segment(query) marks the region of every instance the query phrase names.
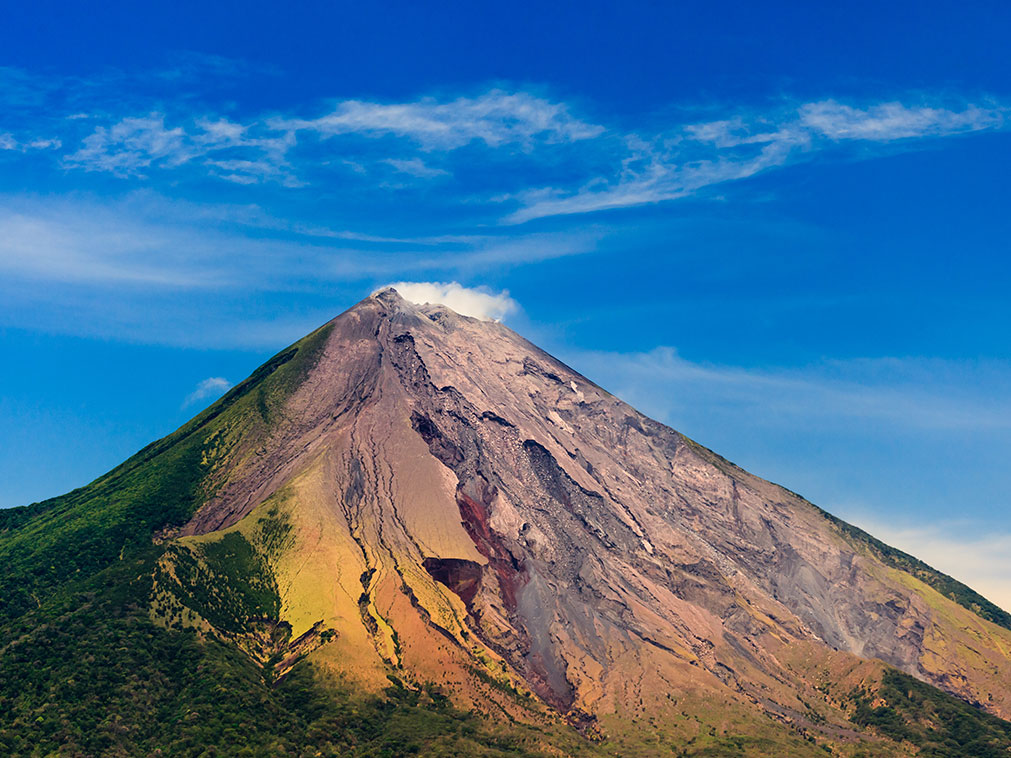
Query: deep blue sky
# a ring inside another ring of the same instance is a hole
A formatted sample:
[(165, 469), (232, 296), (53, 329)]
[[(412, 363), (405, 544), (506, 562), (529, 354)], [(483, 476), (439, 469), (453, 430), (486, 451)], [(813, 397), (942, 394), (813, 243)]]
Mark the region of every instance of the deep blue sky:
[(1011, 340), (1011, 212), (1011, 69), (1008, 58), (1011, 6), (1004, 2), (950, 3), (308, 3), (113, 3), (3, 3), (0, 48), (0, 506), (26, 504), (83, 484), (174, 428), (271, 354), (386, 282), (453, 282), (488, 293), (516, 329), (644, 410), (762, 475), (782, 483), (1011, 605)]

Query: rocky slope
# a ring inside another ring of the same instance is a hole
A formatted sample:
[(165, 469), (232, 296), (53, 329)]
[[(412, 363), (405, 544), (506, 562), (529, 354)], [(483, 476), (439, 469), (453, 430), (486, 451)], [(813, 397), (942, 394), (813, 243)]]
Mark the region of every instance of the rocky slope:
[[(230, 644), (278, 679), (305, 661), (325, 677), (378, 693), (394, 678), (408, 688), (434, 683), (460, 706), (521, 724), (567, 724), (580, 733), (579, 749), (622, 755), (658, 755), (710, 743), (755, 754), (815, 754), (821, 744), (843, 753), (897, 755), (918, 749), (881, 732), (870, 716), (854, 722), (861, 703), (868, 714), (894, 705), (874, 698), (892, 667), (1005, 720), (1011, 717), (1011, 631), (1001, 610), (950, 579), (837, 521), (793, 493), (755, 477), (628, 406), (500, 324), (466, 318), (440, 306), (416, 306), (389, 289), (368, 298), (271, 362), (184, 429), (104, 479), (107, 487), (183, 448), (200, 457), (186, 503), (158, 523), (149, 615), (154, 623)], [(43, 506), (11, 530), (45, 532), (57, 511), (72, 524), (94, 510), (81, 497), (69, 504)], [(34, 550), (17, 543), (26, 566)]]

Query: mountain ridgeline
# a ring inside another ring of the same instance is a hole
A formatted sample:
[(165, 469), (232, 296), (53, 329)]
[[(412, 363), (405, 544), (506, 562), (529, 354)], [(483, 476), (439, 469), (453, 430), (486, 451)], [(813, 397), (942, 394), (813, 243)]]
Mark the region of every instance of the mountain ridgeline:
[(644, 416), (498, 323), (469, 319), (441, 306), (411, 304), (389, 289), (364, 300), (269, 361), (204, 412), (85, 488), (0, 515), (0, 752), (14, 756), (276, 756), (784, 756), (1008, 756), (1011, 744), (1011, 616), (970, 589)]

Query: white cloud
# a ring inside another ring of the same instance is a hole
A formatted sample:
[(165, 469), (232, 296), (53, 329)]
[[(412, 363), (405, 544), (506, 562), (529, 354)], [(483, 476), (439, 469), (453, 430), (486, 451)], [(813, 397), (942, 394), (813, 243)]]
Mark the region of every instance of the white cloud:
[(164, 115), (155, 113), (141, 118), (128, 117), (109, 127), (98, 126), (93, 133), (84, 139), (82, 148), (65, 158), (65, 164), (72, 167), (80, 167), (90, 170), (104, 170), (120, 176), (136, 175), (158, 161), (169, 167), (178, 166), (190, 160), (193, 154), (187, 147), (186, 133), (181, 127), (167, 128)]
[(196, 124), (202, 131), (195, 140), (203, 144), (227, 147), (243, 144), (249, 127), (224, 118), (220, 118), (213, 121), (205, 119), (198, 120)]
[(62, 146), (62, 142), (60, 139), (52, 138), (36, 138), (24, 145), (28, 149), (35, 149), (39, 150), (58, 149)]
[[(864, 158), (886, 150), (910, 149), (917, 141), (1007, 128), (1011, 108), (988, 98), (956, 101), (911, 94), (901, 100), (843, 102), (830, 98), (763, 108), (724, 109), (714, 120), (631, 129), (595, 123), (572, 104), (528, 91), (493, 89), (468, 97), (423, 97), (387, 103), (352, 98), (337, 101), (320, 115), (259, 115), (240, 121), (212, 112), (167, 115), (159, 110), (138, 117), (114, 104), (108, 91), (121, 79), (77, 87), (84, 94), (65, 103), (67, 116), (59, 120), (63, 133), (32, 139), (0, 134), (0, 148), (70, 145), (62, 159), (66, 167), (109, 172), (125, 178), (184, 168), (239, 185), (274, 183), (293, 188), (327, 185), (326, 172), (343, 171), (334, 186), (388, 191), (391, 187), (375, 180), (374, 168), (389, 168), (425, 181), (452, 173), (462, 164), (454, 152), (468, 146), (467, 164), (489, 164), (481, 196), (455, 199), (472, 206), (481, 202), (508, 223), (652, 204), (698, 194), (709, 187), (748, 178), (832, 151), (837, 155)], [(96, 106), (86, 123), (72, 120), (88, 96)], [(16, 72), (6, 77), (23, 89), (28, 80)], [(133, 114), (146, 112), (143, 106), (133, 106)], [(112, 120), (99, 114), (117, 113)], [(213, 69), (219, 63), (201, 62)]]
[(751, 177), (768, 170), (784, 166), (847, 141), (883, 144), (904, 140), (944, 137), (982, 130), (1004, 128), (1010, 109), (1004, 106), (981, 107), (970, 103), (959, 110), (928, 106), (908, 106), (896, 101), (859, 108), (828, 100), (803, 104), (785, 111), (739, 115), (726, 119), (686, 125), (651, 137), (628, 135), (620, 166), (613, 175), (594, 178), (575, 190), (551, 187), (525, 191), (515, 194), (521, 207), (508, 217), (507, 222), (520, 223), (542, 217), (583, 213), (655, 203), (685, 197), (710, 186)]
[[(6, 196), (0, 199), (0, 274), (10, 283), (29, 281), (70, 284), (77, 288), (99, 288), (124, 292), (124, 288), (217, 289), (239, 283), (249, 284), (264, 274), (263, 265), (279, 252), (290, 252), (291, 245), (269, 245), (263, 241), (229, 237), (185, 223), (182, 219), (154, 219), (154, 209), (136, 213), (129, 203), (91, 202), (77, 198), (26, 199)], [(42, 299), (52, 296), (47, 290), (36, 286), (28, 289)], [(237, 267), (235, 261), (241, 259), (244, 265)]]
[(885, 523), (872, 518), (855, 518), (861, 528), (888, 544), (915, 556), (934, 568), (955, 578), (972, 588), (991, 601), (1011, 612), (1011, 533), (998, 531), (979, 535), (964, 535), (961, 524), (935, 524), (927, 526), (897, 526), (893, 523)]
[(420, 238), (414, 241), (424, 248), (415, 252), (409, 259), (400, 263), (401, 271), (407, 269), (418, 271), (457, 269), (469, 271), (495, 266), (517, 266), (585, 254), (593, 251), (603, 232), (591, 228), (572, 233), (551, 233), (508, 236), (472, 236), (458, 239)]
[(481, 141), (492, 147), (517, 143), (528, 147), (536, 138), (549, 142), (567, 142), (591, 138), (603, 133), (603, 128), (573, 117), (565, 104), (557, 103), (523, 92), (510, 93), (499, 90), (492, 90), (475, 98), (463, 97), (443, 102), (430, 97), (411, 102), (389, 104), (352, 100), (339, 102), (332, 112), (316, 119), (277, 119), (272, 124), (275, 129), (286, 131), (314, 131), (325, 137), (346, 134), (374, 136), (393, 135), (414, 140), (427, 150), (453, 150), (474, 141)]
[(61, 140), (53, 138), (34, 138), (26, 143), (19, 142), (11, 133), (0, 133), (0, 150), (13, 151), (17, 151), (25, 153), (31, 150), (40, 150), (59, 149), (62, 145)]
[(752, 368), (692, 362), (682, 357), (672, 347), (659, 347), (644, 353), (584, 352), (569, 356), (574, 365), (582, 365), (620, 396), (658, 418), (674, 421), (683, 414), (707, 407), (710, 413), (729, 413), (739, 418), (760, 416), (764, 423), (782, 425), (869, 422), (884, 422), (909, 429), (928, 430), (1011, 430), (1011, 366), (996, 362), (986, 365), (922, 359), (859, 359), (830, 362), (798, 368)]
[(799, 125), (834, 140), (860, 140), (887, 141), (932, 136), (944, 136), (1001, 127), (1007, 115), (1007, 108), (984, 108), (971, 104), (959, 111), (927, 106), (907, 106), (898, 102), (883, 103), (863, 109), (855, 108), (830, 99), (804, 105), (799, 110)]
[[(144, 171), (154, 168), (171, 169), (197, 162), (222, 179), (247, 184), (273, 179), (285, 184), (297, 184), (287, 170), (287, 153), (294, 142), (292, 134), (250, 135), (250, 127), (223, 119), (200, 118), (191, 123), (168, 127), (165, 114), (153, 113), (143, 117), (127, 117), (109, 126), (99, 126), (83, 140), (82, 147), (64, 158), (64, 166), (92, 171), (106, 171), (121, 177), (142, 176)], [(238, 150), (241, 157), (234, 157)]]
[[(126, 117), (111, 125), (98, 126), (84, 138), (80, 149), (64, 157), (64, 165), (94, 171), (107, 171), (122, 177), (140, 176), (150, 168), (171, 169), (196, 162), (227, 181), (243, 184), (272, 180), (290, 186), (302, 185), (289, 169), (290, 152), (298, 145), (299, 136), (310, 132), (322, 138), (347, 137), (373, 138), (388, 135), (410, 140), (425, 151), (451, 151), (476, 141), (493, 148), (514, 144), (529, 150), (537, 143), (553, 144), (593, 138), (604, 130), (571, 116), (567, 106), (522, 92), (512, 93), (494, 90), (477, 97), (443, 101), (427, 98), (411, 102), (385, 104), (355, 100), (340, 101), (332, 112), (312, 120), (279, 117), (242, 123), (208, 115), (167, 125), (165, 114), (156, 112), (142, 117)], [(403, 146), (395, 157), (381, 159), (396, 170), (421, 178), (432, 178), (449, 172), (426, 165), (419, 157), (402, 157)]]
[(509, 295), (508, 291), (494, 292), (485, 287), (471, 288), (465, 287), (457, 282), (398, 282), (384, 286), (375, 291), (392, 287), (405, 299), (416, 304), (441, 304), (463, 315), (485, 320), (500, 320), (518, 309), (518, 305)]
[(432, 178), (449, 174), (447, 170), (432, 167), (423, 162), (420, 158), (414, 158), (412, 159), (386, 159), (385, 162), (397, 171), (419, 178)]
[[(573, 233), (454, 235), (397, 238), (304, 225), (267, 215), (257, 206), (202, 205), (145, 192), (132, 195), (121, 201), (95, 201), (80, 197), (23, 198), (0, 195), (0, 290), (4, 284), (40, 301), (52, 300), (52, 293), (42, 286), (21, 287), (24, 282), (62, 283), (80, 291), (164, 291), (330, 291), (335, 282), (361, 282), (439, 271), (449, 276), (468, 276), (492, 266), (514, 266), (591, 252), (604, 232), (593, 228)], [(263, 235), (264, 230), (279, 232), (282, 240)]]
[(71, 206), (63, 206), (40, 212), (36, 209), (5, 209), (0, 212), (0, 270), (9, 278), (63, 282), (122, 285), (126, 284), (177, 287), (201, 287), (220, 282), (218, 277), (204, 261), (187, 256), (185, 248), (175, 249), (174, 245), (181, 241), (181, 235), (123, 222), (116, 214)]
[[(162, 112), (127, 117), (95, 127), (63, 161), (66, 166), (113, 173), (126, 178), (154, 170), (196, 166), (211, 175), (238, 184), (274, 182), (294, 188), (321, 181), (319, 172), (349, 166), (365, 180), (371, 164), (383, 164), (419, 179), (433, 179), (452, 172), (451, 153), (473, 144), (500, 153), (494, 160), (525, 161), (538, 150), (538, 171), (549, 177), (561, 159), (557, 149), (565, 146), (563, 179), (554, 184), (542, 177), (545, 186), (521, 185), (529, 171), (496, 171), (503, 188), (490, 190), (487, 200), (505, 200), (518, 206), (505, 220), (516, 224), (543, 217), (576, 214), (656, 203), (688, 196), (715, 185), (743, 179), (831, 150), (840, 152), (862, 142), (861, 158), (886, 145), (1005, 128), (1010, 108), (996, 102), (943, 104), (919, 98), (914, 102), (845, 103), (827, 99), (762, 110), (743, 110), (706, 122), (672, 124), (660, 130), (623, 131), (599, 125), (577, 115), (572, 106), (527, 92), (493, 89), (473, 97), (442, 98), (426, 97), (391, 104), (353, 99), (338, 101), (329, 112), (317, 117), (300, 118), (285, 114), (239, 122), (221, 116), (204, 114), (170, 121)], [(423, 159), (438, 153), (438, 162)]]
[(234, 385), (226, 379), (221, 377), (210, 377), (200, 382), (191, 394), (187, 396), (183, 403), (183, 407), (187, 407), (199, 401), (212, 397), (216, 397), (222, 394), (228, 390)]

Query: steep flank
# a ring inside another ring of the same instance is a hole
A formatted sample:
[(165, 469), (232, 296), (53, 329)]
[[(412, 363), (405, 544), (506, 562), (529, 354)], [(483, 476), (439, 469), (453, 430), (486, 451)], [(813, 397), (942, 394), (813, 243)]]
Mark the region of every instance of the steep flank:
[(985, 598), (974, 590), (955, 579), (933, 568), (917, 558), (886, 544), (864, 531), (846, 522), (819, 508), (818, 509), (833, 526), (856, 546), (864, 548), (884, 564), (910, 574), (953, 601), (983, 618), (1006, 629), (1011, 630), (1011, 614)]
[(267, 431), (271, 418), (314, 366), (330, 328), (325, 326), (278, 354), (202, 413), (170, 435), (151, 444), (101, 478), (66, 495), (24, 507), (0, 510), (0, 565), (5, 566), (0, 579), (0, 620), (15, 617), (43, 603), (53, 592), (67, 582), (84, 579), (150, 543), (153, 533), (181, 525), (213, 494), (219, 482), (215, 475), (231, 457), (242, 451)]
[[(859, 528), (835, 516), (807, 500), (802, 496), (780, 485), (775, 485), (785, 493), (813, 509), (827, 520), (839, 534), (857, 549), (866, 551), (883, 564), (907, 573), (923, 582), (943, 595), (986, 620), (1011, 631), (1011, 614), (990, 601), (971, 588), (914, 557), (885, 543)], [(751, 474), (717, 453), (684, 436), (685, 441), (708, 460), (730, 476), (752, 478)]]

